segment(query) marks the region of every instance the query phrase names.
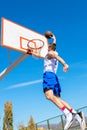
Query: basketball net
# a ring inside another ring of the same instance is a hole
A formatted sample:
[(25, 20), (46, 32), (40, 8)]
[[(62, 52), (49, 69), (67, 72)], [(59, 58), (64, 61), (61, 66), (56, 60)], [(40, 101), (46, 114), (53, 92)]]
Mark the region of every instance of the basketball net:
[(41, 53), (40, 52), (43, 46), (44, 46), (44, 42), (42, 40), (38, 39), (34, 39), (29, 41), (28, 40), (27, 46), (27, 50), (31, 50), (31, 52), (33, 52), (32, 56), (37, 59), (34, 54), (37, 54), (39, 57)]

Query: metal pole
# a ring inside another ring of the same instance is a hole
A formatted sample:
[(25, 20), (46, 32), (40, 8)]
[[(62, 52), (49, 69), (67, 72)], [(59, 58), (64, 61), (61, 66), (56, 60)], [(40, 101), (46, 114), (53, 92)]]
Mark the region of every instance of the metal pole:
[(47, 122), (48, 130), (50, 130), (50, 126), (49, 121), (48, 119)]
[(0, 79), (1, 79), (9, 72), (21, 62), (28, 56), (30, 55), (26, 54), (22, 54), (18, 59), (7, 68), (4, 69), (0, 74)]
[(61, 114), (60, 118), (61, 117), (62, 129), (63, 130), (64, 130), (64, 125), (63, 116)]

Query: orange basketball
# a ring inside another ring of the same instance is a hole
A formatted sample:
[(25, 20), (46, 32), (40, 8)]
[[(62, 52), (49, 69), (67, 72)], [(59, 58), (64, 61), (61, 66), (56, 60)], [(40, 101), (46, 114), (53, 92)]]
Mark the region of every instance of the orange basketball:
[(45, 37), (49, 39), (49, 38), (53, 37), (53, 33), (51, 31), (47, 31), (44, 33)]

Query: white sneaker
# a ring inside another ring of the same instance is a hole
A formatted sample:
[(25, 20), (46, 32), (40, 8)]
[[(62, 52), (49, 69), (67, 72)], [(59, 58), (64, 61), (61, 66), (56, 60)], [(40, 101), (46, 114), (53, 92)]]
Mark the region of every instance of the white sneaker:
[(83, 112), (80, 112), (76, 114), (75, 118), (79, 123), (81, 130), (85, 130), (86, 126), (85, 117)]
[(69, 129), (73, 122), (73, 115), (70, 113), (69, 112), (66, 116), (66, 123), (64, 129), (64, 130), (68, 130)]

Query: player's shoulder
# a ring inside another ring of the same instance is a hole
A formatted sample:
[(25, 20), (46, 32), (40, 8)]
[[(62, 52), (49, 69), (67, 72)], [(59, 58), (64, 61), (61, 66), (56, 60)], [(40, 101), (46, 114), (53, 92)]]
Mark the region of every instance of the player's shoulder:
[(58, 52), (56, 51), (53, 52), (57, 55), (58, 55)]
[(58, 55), (58, 53), (59, 52), (55, 51), (52, 50), (47, 53), (51, 54), (55, 54)]
[(56, 52), (54, 53), (58, 55), (58, 52), (57, 51), (53, 51)]
[(53, 51), (49, 51), (48, 55), (52, 56), (52, 58), (54, 58), (58, 56), (58, 52), (51, 50)]

